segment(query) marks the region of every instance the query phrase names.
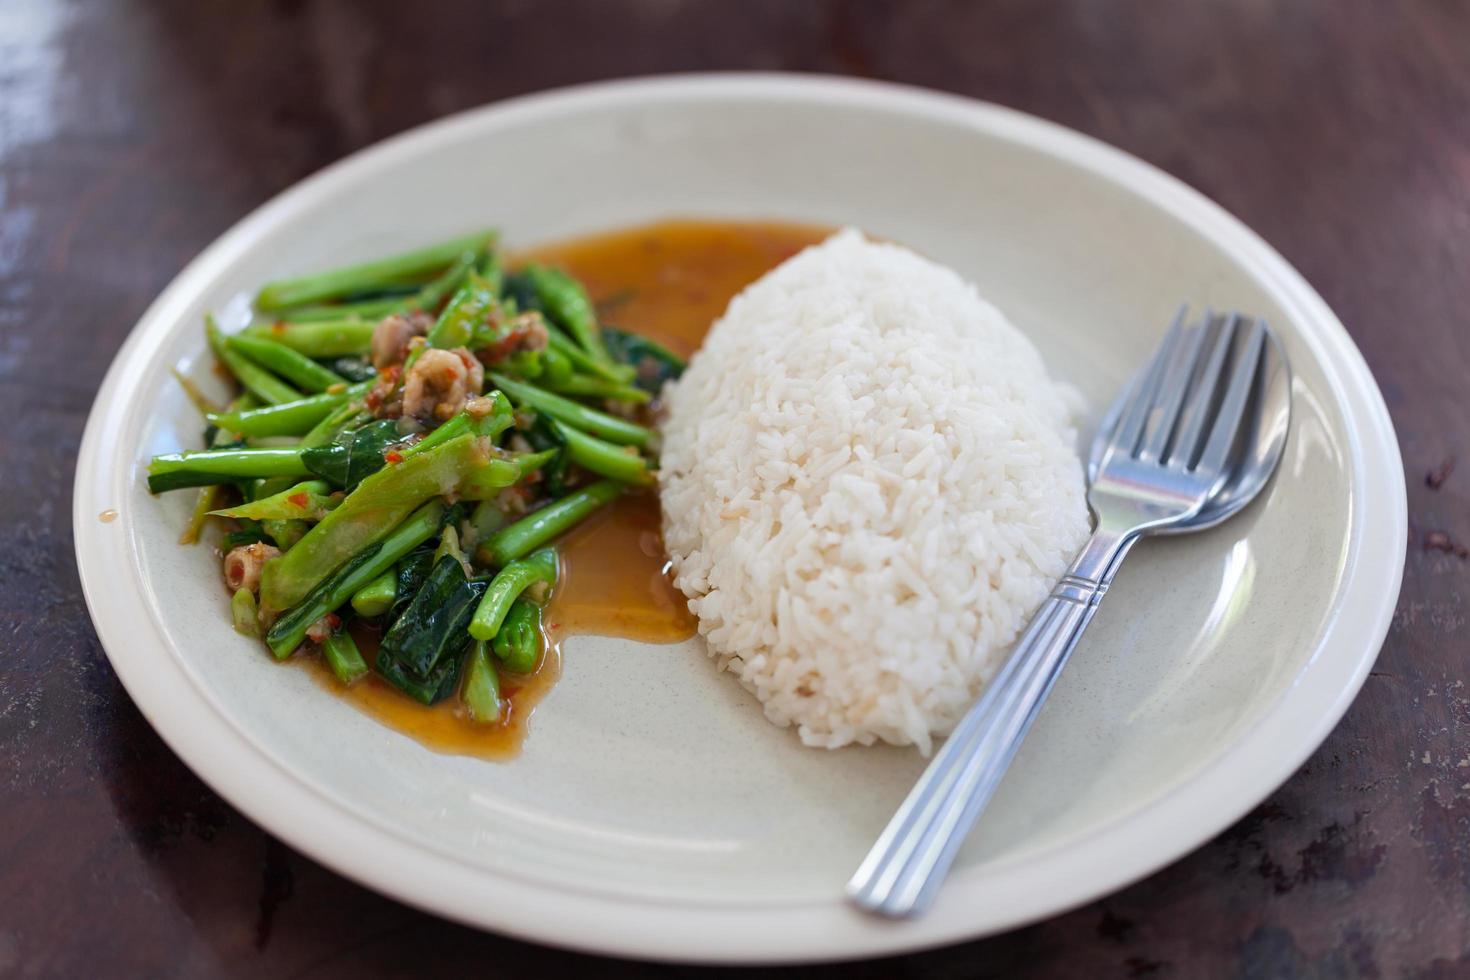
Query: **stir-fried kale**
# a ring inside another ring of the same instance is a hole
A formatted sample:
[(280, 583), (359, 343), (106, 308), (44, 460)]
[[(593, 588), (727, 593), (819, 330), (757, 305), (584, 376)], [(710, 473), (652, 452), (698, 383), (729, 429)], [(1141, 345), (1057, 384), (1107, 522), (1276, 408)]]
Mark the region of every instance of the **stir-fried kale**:
[[(230, 602), (237, 629), (262, 638), (277, 658), (289, 657), (309, 641), (343, 684), (355, 683), (370, 668), (343, 623), (354, 616), (386, 625), (374, 668), (387, 683), (430, 705), (459, 691), (472, 719), (493, 725), (504, 717), (496, 663), (517, 674), (533, 670), (541, 656), (541, 604), (558, 577), (558, 558), (548, 545), (630, 487), (652, 484), (656, 438), (639, 413), (663, 384), (683, 371), (683, 362), (663, 347), (627, 331), (603, 328), (583, 285), (563, 270), (536, 265), (508, 272), (485, 232), (367, 263), (265, 285), (255, 301), (265, 319), (228, 336), (208, 319), (205, 332), (212, 351), (243, 391), (224, 408), (182, 379), (186, 392), (207, 421), (206, 450), (156, 456), (147, 467), (150, 491), (202, 487), (183, 540), (194, 541), (207, 517), (228, 520), (226, 547), (275, 540), (255, 582), (236, 589)], [(459, 357), (475, 380), (463, 393), (425, 390), (446, 383), (428, 367), (447, 352)], [(425, 336), (397, 347), (384, 342), (392, 325), (416, 310), (434, 316)], [(421, 438), (404, 439), (397, 416), (412, 400), (434, 405), (434, 413), (413, 412), (428, 427)]]
[(328, 444), (304, 450), (301, 455), (303, 464), (314, 474), (347, 491), (354, 489), (362, 480), (383, 468), (386, 463), (385, 454), (390, 447), (403, 440), (395, 421), (386, 419), (366, 424), (359, 428), (338, 433)]
[(603, 326), (602, 331), (603, 340), (609, 352), (616, 361), (633, 367), (635, 371), (632, 383), (641, 389), (656, 395), (665, 383), (681, 376), (686, 366), (685, 362), (666, 348), (651, 339), (610, 326)]
[(470, 637), (466, 629), (488, 582), (468, 579), (458, 559), (447, 555), (435, 564), (421, 588), (385, 634), (380, 645), (376, 669), (387, 681), (423, 703), (433, 703), (452, 693)]

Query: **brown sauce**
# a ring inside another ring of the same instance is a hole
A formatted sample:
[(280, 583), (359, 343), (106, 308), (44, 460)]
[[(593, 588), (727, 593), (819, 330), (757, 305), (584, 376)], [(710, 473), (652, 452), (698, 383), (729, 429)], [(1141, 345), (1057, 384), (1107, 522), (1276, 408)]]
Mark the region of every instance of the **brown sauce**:
[[(536, 705), (562, 671), (561, 641), (573, 635), (619, 636), (651, 643), (673, 643), (695, 635), (696, 621), (668, 575), (655, 493), (627, 494), (559, 540), (563, 576), (545, 613), (546, 653), (536, 673), (523, 677), (501, 674), (502, 697), (509, 705), (502, 725), (475, 724), (456, 697), (429, 708), (409, 699), (372, 674), (350, 688), (342, 688), (317, 656), (299, 658), (319, 680), (365, 713), (439, 752), (502, 760), (517, 755)], [(735, 294), (786, 258), (828, 236), (832, 229), (787, 223), (678, 220), (551, 244), (515, 256), (515, 260), (561, 266), (584, 283), (604, 322), (642, 333), (686, 358), (697, 349), (705, 333)], [(377, 631), (363, 626), (353, 632), (369, 664), (376, 654)]]
[[(372, 672), (350, 687), (342, 686), (319, 655), (297, 656), (294, 661), (307, 666), (315, 680), (366, 714), (438, 752), (500, 760), (516, 757), (527, 732), (529, 720), (538, 702), (548, 692), (561, 672), (561, 655), (558, 643), (546, 643), (546, 650), (536, 670), (529, 675), (500, 674), (501, 698), (505, 706), (501, 724), (486, 725), (472, 720), (462, 702), (455, 696), (429, 707), (412, 700)], [(349, 628), (368, 664), (375, 663), (380, 631), (356, 620)]]
[(705, 333), (733, 297), (747, 285), (805, 247), (825, 239), (834, 229), (793, 223), (676, 220), (572, 240), (535, 249), (522, 256), (525, 260), (561, 266), (584, 283), (604, 322), (649, 336), (685, 358), (698, 348)]

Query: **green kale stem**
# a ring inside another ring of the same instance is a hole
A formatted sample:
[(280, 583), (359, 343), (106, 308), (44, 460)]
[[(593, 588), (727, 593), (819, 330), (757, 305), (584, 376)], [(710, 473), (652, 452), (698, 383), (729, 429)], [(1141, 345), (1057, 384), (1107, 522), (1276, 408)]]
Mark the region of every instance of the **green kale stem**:
[(361, 616), (368, 618), (379, 616), (389, 611), (396, 599), (397, 587), (397, 576), (395, 570), (389, 569), (365, 585), (351, 596), (351, 607)]
[(231, 601), (231, 610), (233, 627), (238, 633), (255, 638), (260, 638), (260, 629), (257, 617), (257, 605), (255, 595), (247, 588), (242, 587), (233, 594)]
[(524, 674), (534, 670), (541, 651), (541, 607), (522, 597), (513, 602), (492, 642), (492, 650), (508, 671)]
[(525, 382), (515, 380), (505, 375), (492, 373), (490, 377), (495, 386), (505, 392), (516, 404), (527, 407), (574, 427), (616, 443), (645, 447), (653, 440), (653, 432), (645, 427), (588, 407)]
[(286, 326), (312, 326), (323, 322), (353, 320), (371, 321), (370, 326), (382, 318), (401, 309), (404, 303), (402, 295), (351, 302), (301, 306), (292, 308), (278, 317), (275, 324)]
[(206, 337), (211, 350), (243, 387), (267, 403), (276, 404), (300, 400), (303, 394), (227, 346), (225, 335), (219, 329), (212, 316), (205, 316)]
[(285, 555), (266, 564), (262, 572), (260, 598), (264, 607), (280, 611), (296, 604), (347, 559), (389, 531), (411, 511), (430, 498), (455, 492), (473, 474), (481, 487), (496, 483), (504, 488), (520, 479), (520, 470), (511, 460), (500, 458), (490, 439), (468, 434), (383, 468), (365, 478), (339, 505), (310, 530), (300, 542)]
[(264, 286), (256, 296), (255, 307), (262, 311), (283, 311), (293, 307), (359, 294), (429, 275), (453, 263), (466, 251), (479, 251), (491, 246), (495, 237), (494, 232), (480, 232), (386, 258), (296, 278), (271, 282)]
[(485, 641), (477, 640), (472, 643), (468, 654), (461, 692), (461, 698), (468, 709), (472, 719), (478, 723), (491, 724), (499, 722), (502, 715), (498, 675), (488, 655)]
[(428, 283), (413, 296), (408, 302), (402, 305), (401, 310), (417, 309), (432, 312), (447, 298), (452, 296), (462, 285), (468, 275), (474, 271), (483, 251), (471, 249), (463, 252), (455, 262), (441, 275)]
[(311, 358), (322, 358), (365, 354), (370, 351), (372, 337), (376, 324), (366, 319), (333, 319), (317, 322), (280, 322), (256, 324), (245, 328), (240, 335), (267, 338)]
[(402, 451), (403, 458), (407, 458), (469, 433), (490, 438), (496, 438), (514, 423), (513, 412), (507, 397), (499, 392), (492, 392), (484, 397), (493, 403), (488, 411), (463, 410), (427, 434), (418, 442)]
[[(310, 626), (339, 607), (366, 584), (393, 567), (394, 563), (437, 532), (445, 514), (444, 505), (436, 498), (418, 508), (379, 541), (374, 542), (317, 585), (295, 606), (278, 618), (266, 636), (266, 642), (278, 660), (287, 657), (299, 646)], [(265, 570), (301, 551), (300, 545), (285, 556), (266, 563)]]
[(294, 383), (304, 390), (316, 393), (324, 392), (336, 385), (345, 385), (348, 381), (310, 358), (287, 346), (267, 337), (241, 334), (227, 336), (225, 340), (226, 347), (241, 354), (263, 367)]
[(180, 488), (230, 483), (241, 479), (278, 476), (301, 477), (310, 475), (301, 460), (299, 449), (293, 448), (241, 448), (202, 450), (155, 456), (148, 466), (148, 487), (152, 494)]
[(494, 533), (478, 547), (477, 556), (483, 562), (502, 567), (540, 547), (571, 528), (621, 494), (622, 485), (615, 481), (603, 480), (580, 489)]
[(547, 351), (554, 351), (570, 360), (576, 368), (614, 382), (627, 382), (635, 376), (635, 369), (628, 365), (602, 363), (593, 358), (555, 325), (547, 321), (548, 341)]
[(572, 397), (613, 400), (633, 404), (645, 404), (651, 400), (651, 394), (642, 389), (583, 374), (574, 374), (564, 379), (558, 380), (545, 377), (538, 379), (537, 383), (542, 387), (552, 392)]
[(603, 343), (594, 308), (580, 283), (561, 269), (532, 265), (524, 269), (524, 274), (533, 286), (541, 305), (553, 319), (566, 328), (583, 349), (597, 362), (608, 366), (614, 363)]
[(553, 419), (550, 426), (565, 442), (568, 455), (571, 461), (587, 470), (612, 479), (641, 486), (649, 486), (655, 481), (643, 457), (630, 449), (595, 437)]
[(510, 561), (494, 576), (478, 605), (468, 627), (471, 636), (478, 640), (489, 641), (495, 637), (514, 600), (526, 589), (538, 583), (554, 585), (558, 572), (558, 561), (553, 549), (541, 549), (522, 559)]
[[(210, 511), (216, 508), (220, 497), (220, 484), (211, 484), (200, 488), (190, 519), (180, 537), (179, 541), (180, 545), (191, 545), (197, 542)], [(250, 392), (243, 392), (228, 405), (230, 410), (241, 410), (251, 408), (258, 404), (258, 399)], [(217, 447), (232, 439), (231, 434), (215, 427), (211, 440), (211, 447)]]
[(250, 438), (306, 434), (340, 407), (362, 398), (372, 389), (374, 382), (370, 380), (347, 385), (339, 380), (338, 384), (344, 384), (341, 390), (304, 397), (291, 401), (248, 410), (227, 412), (208, 416), (210, 423), (228, 431)]
[(331, 486), (325, 481), (313, 480), (299, 483), (273, 494), (233, 507), (211, 511), (210, 516), (216, 516), (257, 520), (319, 520), (338, 505), (344, 497), (332, 494)]
[[(465, 282), (456, 292), (427, 333), (426, 342), (427, 347), (449, 349), (468, 346), (474, 334), (475, 326), (484, 322), (499, 306), (499, 299), (486, 281), (471, 273)], [(418, 352), (416, 350), (405, 363), (405, 370), (410, 367)]]
[(333, 633), (322, 642), (322, 652), (329, 667), (340, 683), (346, 686), (351, 686), (367, 674), (368, 667), (351, 635), (344, 630)]

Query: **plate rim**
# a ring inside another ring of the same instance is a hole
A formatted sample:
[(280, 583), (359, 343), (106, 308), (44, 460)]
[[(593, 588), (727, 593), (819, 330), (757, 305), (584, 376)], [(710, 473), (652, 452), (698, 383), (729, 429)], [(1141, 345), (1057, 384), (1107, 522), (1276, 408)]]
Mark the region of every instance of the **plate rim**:
[[(1069, 910), (1149, 875), (1213, 838), (1285, 781), (1333, 730), (1360, 688), (1387, 635), (1402, 580), (1407, 538), (1406, 489), (1399, 446), (1381, 393), (1346, 329), (1304, 278), (1256, 233), (1195, 189), (1137, 157), (1057, 123), (980, 100), (903, 85), (830, 76), (739, 72), (663, 75), (592, 83), (516, 97), (435, 120), (368, 146), (289, 187), (238, 221), (187, 265), (144, 312), (113, 359), (89, 413), (77, 459), (73, 504), (74, 547), (84, 597), (102, 646), (129, 695), (164, 741), (203, 781), (268, 832), (355, 882), (448, 919), (554, 946), (628, 957), (714, 963), (810, 962), (895, 954), (991, 935)], [(1351, 477), (1363, 511), (1376, 519), (1355, 521), (1331, 613), (1295, 683), (1190, 780), (1136, 812), (1038, 860), (954, 877), (947, 898), (922, 919), (902, 924), (875, 920), (846, 907), (836, 882), (831, 903), (742, 908), (680, 904), (645, 898), (615, 900), (455, 863), (381, 830), (282, 768), (217, 713), (178, 663), (161, 673), (155, 652), (170, 645), (145, 608), (118, 594), (116, 571), (128, 569), (132, 588), (146, 590), (119, 521), (103, 525), (96, 514), (116, 501), (135, 468), (108, 464), (123, 453), (119, 437), (131, 413), (112, 411), (120, 389), (149, 365), (149, 342), (169, 334), (181, 310), (263, 232), (342, 180), (483, 126), (609, 104), (753, 98), (879, 109), (956, 125), (1025, 145), (1104, 178), (1161, 208), (1209, 240), (1271, 289), (1300, 331), (1345, 417)], [(978, 924), (965, 908), (981, 887), (1008, 897)], [(1073, 853), (1106, 833), (1110, 847)], [(1290, 751), (1282, 752), (1283, 726), (1291, 731)]]

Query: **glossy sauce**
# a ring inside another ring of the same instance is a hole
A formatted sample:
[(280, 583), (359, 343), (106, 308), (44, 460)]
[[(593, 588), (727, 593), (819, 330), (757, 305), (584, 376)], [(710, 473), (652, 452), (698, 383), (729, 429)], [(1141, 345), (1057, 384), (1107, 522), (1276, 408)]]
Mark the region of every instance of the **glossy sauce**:
[[(650, 643), (672, 643), (694, 636), (697, 623), (668, 575), (656, 494), (649, 492), (623, 496), (558, 541), (563, 575), (544, 615), (547, 651), (536, 673), (522, 677), (501, 673), (502, 698), (509, 705), (505, 722), (495, 727), (473, 723), (456, 697), (427, 708), (407, 698), (372, 673), (350, 689), (341, 687), (318, 656), (300, 658), (320, 681), (366, 713), (439, 752), (505, 760), (518, 753), (535, 706), (561, 673), (562, 640), (580, 634), (624, 637)], [(514, 257), (516, 263), (531, 261), (561, 266), (584, 283), (602, 322), (646, 335), (686, 358), (697, 349), (706, 331), (736, 293), (787, 258), (832, 233), (829, 228), (772, 222), (671, 221), (549, 245)], [(376, 654), (377, 631), (358, 625), (353, 632), (369, 664)]]
[[(422, 706), (371, 672), (351, 687), (342, 686), (319, 655), (299, 656), (294, 660), (308, 667), (316, 681), (376, 720), (407, 735), (437, 752), (504, 760), (518, 755), (536, 704), (548, 692), (561, 672), (561, 654), (558, 644), (548, 643), (536, 671), (525, 676), (500, 672), (501, 698), (505, 713), (500, 724), (490, 725), (473, 722), (461, 700), (453, 696), (433, 706)], [(349, 628), (368, 664), (374, 664), (380, 635), (378, 628), (355, 620)]]

